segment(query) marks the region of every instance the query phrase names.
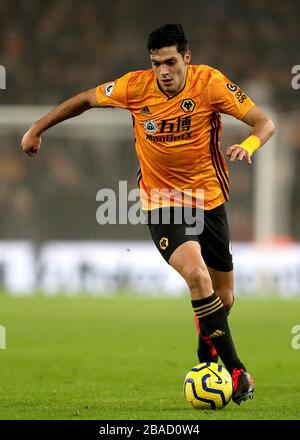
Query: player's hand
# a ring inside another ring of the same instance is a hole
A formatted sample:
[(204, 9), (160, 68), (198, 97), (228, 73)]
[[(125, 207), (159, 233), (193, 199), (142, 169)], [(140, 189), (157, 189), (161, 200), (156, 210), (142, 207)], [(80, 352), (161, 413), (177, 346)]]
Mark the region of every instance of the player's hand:
[(27, 155), (31, 157), (37, 154), (40, 148), (41, 144), (41, 136), (36, 134), (31, 128), (27, 131), (23, 137), (21, 142), (21, 146), (23, 150)]
[(248, 163), (250, 166), (251, 162), (252, 164), (251, 157), (248, 151), (247, 151), (239, 145), (232, 145), (227, 148), (227, 156), (231, 163), (235, 161), (235, 159), (240, 160), (240, 161), (245, 159)]

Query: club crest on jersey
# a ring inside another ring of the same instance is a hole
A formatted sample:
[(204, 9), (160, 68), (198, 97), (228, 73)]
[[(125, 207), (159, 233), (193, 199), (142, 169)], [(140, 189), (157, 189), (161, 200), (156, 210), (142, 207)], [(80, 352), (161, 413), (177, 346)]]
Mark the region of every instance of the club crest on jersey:
[(152, 120), (148, 120), (143, 123), (145, 131), (149, 134), (153, 134), (157, 132), (158, 128), (158, 126), (156, 122)]
[(192, 98), (188, 98), (183, 100), (180, 106), (183, 111), (187, 113), (193, 112), (194, 109), (196, 104), (195, 103)]
[(228, 82), (227, 87), (230, 91), (235, 92), (237, 90), (237, 86), (233, 84), (229, 84)]
[(105, 89), (104, 93), (105, 91), (105, 95), (109, 97), (110, 95), (111, 97), (114, 87), (114, 82), (111, 83), (107, 85), (106, 85)]

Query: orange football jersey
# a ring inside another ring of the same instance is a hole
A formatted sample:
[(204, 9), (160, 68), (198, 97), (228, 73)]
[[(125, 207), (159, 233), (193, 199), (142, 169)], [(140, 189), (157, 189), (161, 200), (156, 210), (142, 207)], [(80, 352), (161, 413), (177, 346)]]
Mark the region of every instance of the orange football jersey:
[(130, 110), (133, 118), (136, 151), (140, 164), (138, 179), (141, 195), (142, 208), (148, 210), (163, 206), (182, 205), (202, 207), (212, 209), (227, 200), (229, 193), (228, 170), (220, 145), (222, 126), (220, 113), (225, 113), (241, 120), (254, 104), (246, 94), (219, 71), (207, 65), (189, 65), (185, 87), (180, 93), (170, 98), (159, 87), (152, 69), (131, 72), (112, 82), (99, 85), (96, 89), (96, 96), (99, 107), (118, 107)]

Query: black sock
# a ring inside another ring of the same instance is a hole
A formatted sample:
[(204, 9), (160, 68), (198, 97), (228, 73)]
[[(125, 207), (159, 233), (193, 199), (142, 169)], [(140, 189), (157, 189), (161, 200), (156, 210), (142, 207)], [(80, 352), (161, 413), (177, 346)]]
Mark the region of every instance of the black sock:
[(198, 347), (197, 352), (198, 358), (200, 363), (207, 362), (213, 362), (217, 363), (218, 361), (218, 355), (213, 345), (209, 339), (207, 334), (202, 324), (199, 319), (195, 317), (198, 323), (197, 324), (197, 328), (199, 333), (198, 338)]
[(237, 355), (231, 335), (227, 319), (227, 314), (223, 305), (219, 297), (214, 292), (212, 295), (206, 298), (198, 300), (191, 300), (196, 317), (201, 321), (201, 325), (210, 338), (225, 366), (231, 375), (234, 368), (240, 369), (241, 368), (245, 369), (244, 365), (242, 364)]
[[(200, 321), (197, 317), (194, 318), (198, 321), (197, 327), (199, 333), (198, 338), (198, 348), (197, 352), (198, 358), (200, 363), (207, 362), (211, 362), (218, 363), (218, 355), (215, 348), (209, 338), (203, 326)], [(225, 310), (228, 318), (230, 312), (231, 306)]]

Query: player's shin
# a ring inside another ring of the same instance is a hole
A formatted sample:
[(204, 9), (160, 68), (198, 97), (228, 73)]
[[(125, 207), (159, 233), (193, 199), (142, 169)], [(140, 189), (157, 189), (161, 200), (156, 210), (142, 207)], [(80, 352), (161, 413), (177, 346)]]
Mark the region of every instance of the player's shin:
[(206, 298), (197, 300), (192, 300), (192, 305), (195, 313), (195, 317), (199, 319), (201, 323), (201, 326), (207, 334), (210, 340), (212, 340), (214, 347), (222, 360), (227, 370), (231, 373), (235, 368), (240, 369), (240, 368), (245, 369), (244, 365), (242, 364), (237, 355), (227, 320), (227, 314), (223, 305), (219, 297), (214, 292), (212, 295)]
[(218, 355), (216, 350), (214, 346), (210, 340), (198, 317), (195, 316), (195, 320), (196, 328), (198, 335), (198, 347), (197, 352), (198, 358), (200, 363), (205, 362), (213, 362), (217, 363), (218, 361)]

